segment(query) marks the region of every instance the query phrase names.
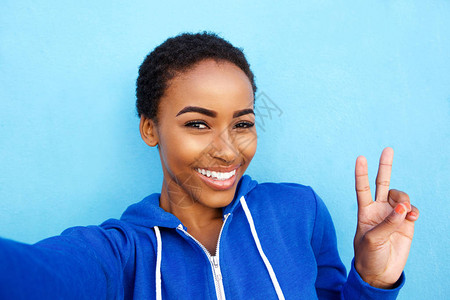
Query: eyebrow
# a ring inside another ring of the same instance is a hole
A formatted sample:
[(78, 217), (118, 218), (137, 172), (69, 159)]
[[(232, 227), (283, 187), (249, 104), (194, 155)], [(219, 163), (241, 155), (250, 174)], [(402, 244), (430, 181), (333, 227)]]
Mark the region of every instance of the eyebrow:
[(233, 114), (233, 118), (235, 118), (248, 114), (253, 114), (254, 116), (254, 112), (253, 109), (252, 109), (248, 108), (250, 109), (245, 109), (238, 111)]
[[(185, 113), (192, 112), (196, 112), (211, 117), (215, 117), (217, 116), (217, 112), (205, 108), (194, 106), (186, 106), (175, 115), (178, 116)], [(235, 118), (248, 114), (254, 114), (254, 113), (253, 109), (249, 108), (250, 109), (244, 109), (233, 113), (233, 118)]]
[(218, 114), (214, 111), (200, 107), (192, 106), (187, 106), (182, 109), (182, 110), (178, 112), (176, 116), (178, 116), (185, 113), (191, 112), (195, 112), (206, 115), (212, 117), (216, 117), (217, 115)]

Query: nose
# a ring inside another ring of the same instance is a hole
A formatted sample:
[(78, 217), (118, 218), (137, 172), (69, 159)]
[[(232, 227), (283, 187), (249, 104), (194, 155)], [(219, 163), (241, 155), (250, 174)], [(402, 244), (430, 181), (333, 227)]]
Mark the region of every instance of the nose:
[(214, 138), (211, 156), (224, 162), (230, 165), (236, 159), (239, 153), (238, 149), (235, 144), (235, 138), (230, 134), (229, 130), (224, 130), (214, 137)]

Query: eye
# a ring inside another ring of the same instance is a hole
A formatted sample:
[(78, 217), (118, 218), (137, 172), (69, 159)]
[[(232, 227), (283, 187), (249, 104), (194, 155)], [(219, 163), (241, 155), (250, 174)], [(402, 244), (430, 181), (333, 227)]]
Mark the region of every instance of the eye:
[(254, 126), (254, 123), (246, 121), (242, 121), (242, 122), (237, 123), (234, 127), (238, 129), (242, 129), (251, 128)]
[(196, 129), (205, 129), (209, 128), (207, 124), (203, 121), (191, 121), (189, 122), (188, 122), (183, 126)]

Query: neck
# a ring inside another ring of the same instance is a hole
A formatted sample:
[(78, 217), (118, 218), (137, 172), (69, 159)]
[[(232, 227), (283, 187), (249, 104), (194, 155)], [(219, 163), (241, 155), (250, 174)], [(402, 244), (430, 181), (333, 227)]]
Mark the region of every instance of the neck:
[(213, 208), (205, 206), (196, 200), (193, 195), (191, 195), (181, 187), (171, 181), (164, 179), (160, 199), (160, 207), (166, 211), (171, 213), (177, 217), (188, 229), (190, 231), (196, 231), (206, 229), (217, 223), (218, 221), (222, 221), (222, 208)]

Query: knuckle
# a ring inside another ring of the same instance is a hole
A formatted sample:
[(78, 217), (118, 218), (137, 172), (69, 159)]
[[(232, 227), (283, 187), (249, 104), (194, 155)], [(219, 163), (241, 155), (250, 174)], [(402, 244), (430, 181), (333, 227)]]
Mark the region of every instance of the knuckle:
[(397, 223), (393, 221), (395, 220), (390, 216), (389, 216), (383, 220), (383, 224), (384, 223), (389, 226), (392, 226), (396, 224)]
[(400, 192), (399, 198), (401, 201), (402, 202), (410, 202), (410, 198), (408, 194), (404, 192)]
[(364, 242), (365, 242), (369, 245), (371, 245), (375, 247), (383, 244), (383, 239), (379, 239), (381, 238), (375, 234), (374, 233), (373, 231), (370, 231), (366, 233), (363, 238)]
[(404, 196), (405, 194), (405, 200), (408, 202), (410, 202), (410, 196), (409, 195), (405, 193)]
[(388, 180), (377, 180), (376, 183), (377, 185), (384, 186), (388, 186), (390, 185), (390, 181)]
[(356, 191), (359, 192), (365, 192), (370, 191), (370, 186), (368, 185), (367, 185), (360, 187), (356, 187)]
[(396, 202), (410, 202), (410, 198), (408, 194), (402, 191), (397, 190), (393, 189), (392, 188), (389, 192), (389, 197)]

